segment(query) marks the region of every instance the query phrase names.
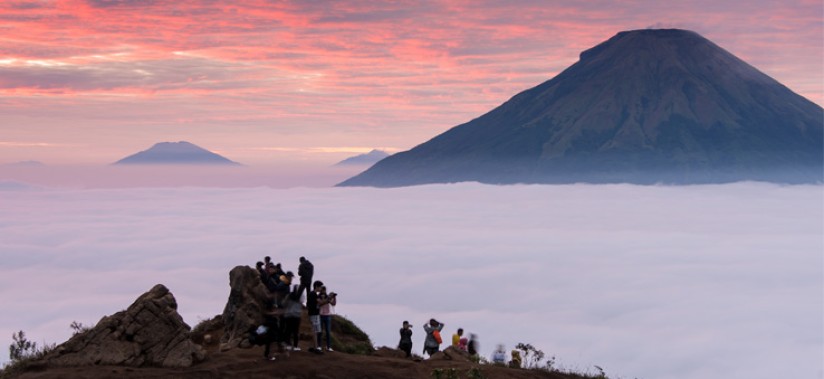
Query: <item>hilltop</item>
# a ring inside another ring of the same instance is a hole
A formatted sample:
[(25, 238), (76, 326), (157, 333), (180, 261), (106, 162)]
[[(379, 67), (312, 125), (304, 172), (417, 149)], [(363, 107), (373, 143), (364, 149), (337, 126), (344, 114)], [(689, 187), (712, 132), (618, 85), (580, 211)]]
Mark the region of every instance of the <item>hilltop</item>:
[(229, 277), (230, 289), (226, 306), (223, 313), (202, 322), (192, 330), (177, 312), (177, 301), (169, 289), (159, 283), (142, 295), (124, 311), (102, 318), (95, 326), (81, 330), (67, 341), (49, 350), (37, 358), (24, 361), (3, 371), (0, 377), (43, 379), (50, 378), (218, 378), (235, 377), (258, 378), (432, 378), (434, 374), (453, 371), (461, 378), (536, 378), (570, 379), (595, 377), (554, 371), (519, 369), (475, 363), (465, 354), (450, 349), (427, 360), (405, 358), (403, 352), (387, 347), (375, 349), (367, 334), (349, 320), (338, 315), (334, 316), (332, 334), (334, 351), (319, 355), (306, 351), (311, 344), (311, 326), (304, 310), (300, 333), (302, 351), (289, 353), (273, 350), (276, 360), (272, 361), (263, 358), (263, 347), (251, 345), (248, 340), (249, 328), (259, 324), (263, 318), (267, 293), (256, 270), (246, 266), (238, 266), (231, 270)]

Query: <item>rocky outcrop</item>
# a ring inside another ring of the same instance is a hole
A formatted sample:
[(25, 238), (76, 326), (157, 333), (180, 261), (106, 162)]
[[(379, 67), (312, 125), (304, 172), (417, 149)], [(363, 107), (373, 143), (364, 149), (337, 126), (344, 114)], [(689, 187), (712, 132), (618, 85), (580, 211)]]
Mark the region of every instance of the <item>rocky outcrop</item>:
[(50, 365), (65, 366), (114, 365), (135, 366), (188, 367), (205, 358), (205, 352), (202, 347), (192, 342), (190, 338), (190, 328), (183, 320), (177, 311), (177, 304), (174, 296), (165, 286), (158, 284), (141, 296), (127, 309), (110, 316), (105, 316), (92, 329), (77, 334), (43, 358)]
[(250, 328), (259, 325), (263, 322), (263, 314), (268, 308), (267, 304), (271, 301), (267, 290), (260, 280), (259, 273), (253, 268), (246, 266), (237, 266), (229, 272), (230, 294), (222, 315), (224, 327), (220, 348), (223, 351), (238, 347), (244, 348), (249, 347), (248, 337)]
[(430, 360), (440, 360), (461, 361), (470, 362), (471, 360), (469, 353), (465, 351), (459, 349), (453, 346), (448, 346), (447, 348), (434, 354), (430, 358)]

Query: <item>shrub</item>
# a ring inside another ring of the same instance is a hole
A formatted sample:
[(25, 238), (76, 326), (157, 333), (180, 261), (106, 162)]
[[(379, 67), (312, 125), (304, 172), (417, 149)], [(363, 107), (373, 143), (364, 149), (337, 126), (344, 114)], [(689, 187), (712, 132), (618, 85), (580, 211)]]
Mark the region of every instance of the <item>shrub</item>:
[[(540, 362), (544, 359), (545, 355), (543, 351), (536, 349), (533, 345), (526, 343), (518, 343), (515, 348), (523, 353), (522, 359), (524, 368), (540, 368), (541, 366)], [(552, 360), (554, 363), (554, 356)]]

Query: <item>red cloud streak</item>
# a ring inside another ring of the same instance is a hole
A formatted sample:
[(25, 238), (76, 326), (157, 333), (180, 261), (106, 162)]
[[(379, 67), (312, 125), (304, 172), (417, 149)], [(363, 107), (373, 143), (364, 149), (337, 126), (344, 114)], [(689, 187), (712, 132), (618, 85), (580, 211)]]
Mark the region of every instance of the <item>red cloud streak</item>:
[[(13, 134), (22, 141), (69, 143), (74, 138), (111, 134), (106, 143), (123, 145), (123, 152), (134, 149), (119, 137), (133, 136), (139, 127), (146, 142), (198, 133), (206, 140), (221, 141), (223, 151), (250, 145), (246, 137), (276, 139), (287, 145), (300, 146), (308, 139), (326, 145), (409, 147), (449, 127), (485, 112), (518, 92), (548, 79), (576, 61), (579, 52), (623, 30), (653, 27), (677, 27), (695, 30), (813, 101), (823, 104), (821, 1), (700, 1), (664, 4), (654, 1), (594, 1), (590, 2), (532, 1), (495, 2), (457, 1), (343, 2), (327, 1), (73, 0), (20, 0), (0, 3), (0, 128), (27, 126)], [(0, 161), (37, 158), (16, 153), (0, 152)], [(179, 129), (179, 119), (198, 120), (198, 129)]]

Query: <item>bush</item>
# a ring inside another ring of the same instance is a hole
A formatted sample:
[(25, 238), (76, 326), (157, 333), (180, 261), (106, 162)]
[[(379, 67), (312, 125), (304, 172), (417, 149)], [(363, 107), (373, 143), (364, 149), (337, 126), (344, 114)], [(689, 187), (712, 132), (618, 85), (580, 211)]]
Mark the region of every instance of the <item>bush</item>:
[(0, 372), (0, 378), (7, 378), (14, 377), (18, 375), (27, 368), (31, 366), (37, 361), (41, 359), (47, 354), (56, 348), (56, 344), (44, 344), (38, 348), (37, 343), (28, 340), (22, 330), (12, 334), (13, 343), (9, 347), (9, 352), (10, 362), (4, 366)]
[[(540, 362), (544, 359), (545, 355), (543, 351), (537, 349), (531, 344), (518, 343), (515, 348), (523, 353), (522, 359), (523, 361), (523, 367), (532, 369), (536, 368), (540, 368), (542, 366)], [(554, 362), (554, 356), (551, 361)]]
[(9, 347), (9, 357), (12, 362), (17, 362), (35, 356), (38, 350), (36, 342), (29, 341), (25, 336), (24, 332), (22, 330), (12, 334), (13, 343)]

